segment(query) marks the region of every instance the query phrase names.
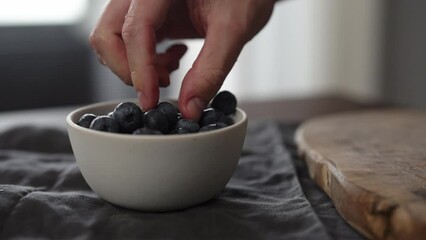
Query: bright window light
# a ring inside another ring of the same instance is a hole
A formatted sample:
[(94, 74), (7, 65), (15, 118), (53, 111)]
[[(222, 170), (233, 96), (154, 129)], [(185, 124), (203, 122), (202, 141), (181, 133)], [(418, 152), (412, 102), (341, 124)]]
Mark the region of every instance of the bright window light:
[(0, 26), (45, 25), (63, 25), (75, 23), (82, 19), (88, 8), (88, 0), (0, 0)]

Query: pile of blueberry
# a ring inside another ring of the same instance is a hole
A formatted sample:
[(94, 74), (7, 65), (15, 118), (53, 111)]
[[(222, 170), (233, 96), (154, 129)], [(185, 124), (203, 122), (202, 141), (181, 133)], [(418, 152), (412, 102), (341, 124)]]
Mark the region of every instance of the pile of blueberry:
[(209, 108), (206, 108), (198, 122), (183, 118), (176, 107), (171, 102), (161, 102), (155, 108), (144, 113), (139, 106), (132, 102), (123, 102), (117, 105), (114, 110), (106, 115), (97, 115), (89, 113), (83, 115), (79, 120), (77, 124), (83, 127), (95, 130), (107, 132), (141, 135), (183, 134), (201, 132), (214, 130), (226, 127), (232, 125), (234, 122), (232, 117), (236, 111), (237, 101), (235, 96), (228, 91), (222, 91), (215, 96), (211, 103)]

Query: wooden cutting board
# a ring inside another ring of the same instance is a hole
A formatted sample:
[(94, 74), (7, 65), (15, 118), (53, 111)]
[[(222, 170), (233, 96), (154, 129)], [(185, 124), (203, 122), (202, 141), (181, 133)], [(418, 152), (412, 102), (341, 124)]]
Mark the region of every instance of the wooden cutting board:
[(353, 226), (369, 238), (380, 239), (426, 239), (426, 111), (392, 109), (390, 110), (372, 110), (351, 112), (332, 115), (311, 119), (301, 125), (296, 134), (296, 139), (300, 153), (306, 160), (310, 175), (316, 182), (331, 198), (340, 214)]

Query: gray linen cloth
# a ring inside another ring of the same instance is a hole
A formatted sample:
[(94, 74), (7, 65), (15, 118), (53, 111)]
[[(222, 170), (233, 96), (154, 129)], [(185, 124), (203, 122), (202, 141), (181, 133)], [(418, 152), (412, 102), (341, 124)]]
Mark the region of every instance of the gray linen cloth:
[(178, 211), (162, 213), (150, 213), (125, 209), (111, 204), (101, 199), (89, 188), (76, 165), (65, 128), (62, 124), (41, 124), (46, 121), (10, 121), (5, 125), (0, 122), (0, 239), (191, 239), (364, 239), (342, 220), (330, 200), (310, 179), (303, 162), (297, 157), (292, 135), (297, 125), (280, 125), (269, 122), (252, 123), (249, 126), (243, 151), (235, 173), (223, 192), (213, 199), (197, 206)]

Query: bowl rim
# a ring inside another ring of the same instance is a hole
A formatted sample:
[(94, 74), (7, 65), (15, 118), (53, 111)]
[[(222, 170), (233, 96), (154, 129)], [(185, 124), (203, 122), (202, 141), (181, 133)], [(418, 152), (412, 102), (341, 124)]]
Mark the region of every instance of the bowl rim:
[[(248, 121), (248, 117), (244, 110), (237, 107), (235, 111), (239, 112), (242, 116), (241, 120), (237, 122), (230, 126), (212, 131), (201, 132), (184, 134), (178, 134), (156, 135), (135, 135), (131, 134), (115, 133), (99, 131), (92, 130), (78, 125), (72, 120), (73, 116), (80, 112), (84, 112), (89, 110), (89, 109), (101, 107), (108, 105), (117, 104), (126, 101), (136, 102), (136, 99), (125, 99), (123, 100), (116, 100), (100, 102), (87, 105), (79, 107), (70, 112), (66, 117), (66, 122), (69, 127), (76, 130), (86, 134), (92, 134), (96, 136), (102, 137), (106, 137), (128, 139), (156, 139), (160, 140), (171, 139), (183, 139), (196, 137), (211, 136), (223, 133), (240, 127)], [(165, 99), (161, 101), (174, 101), (169, 99)]]

